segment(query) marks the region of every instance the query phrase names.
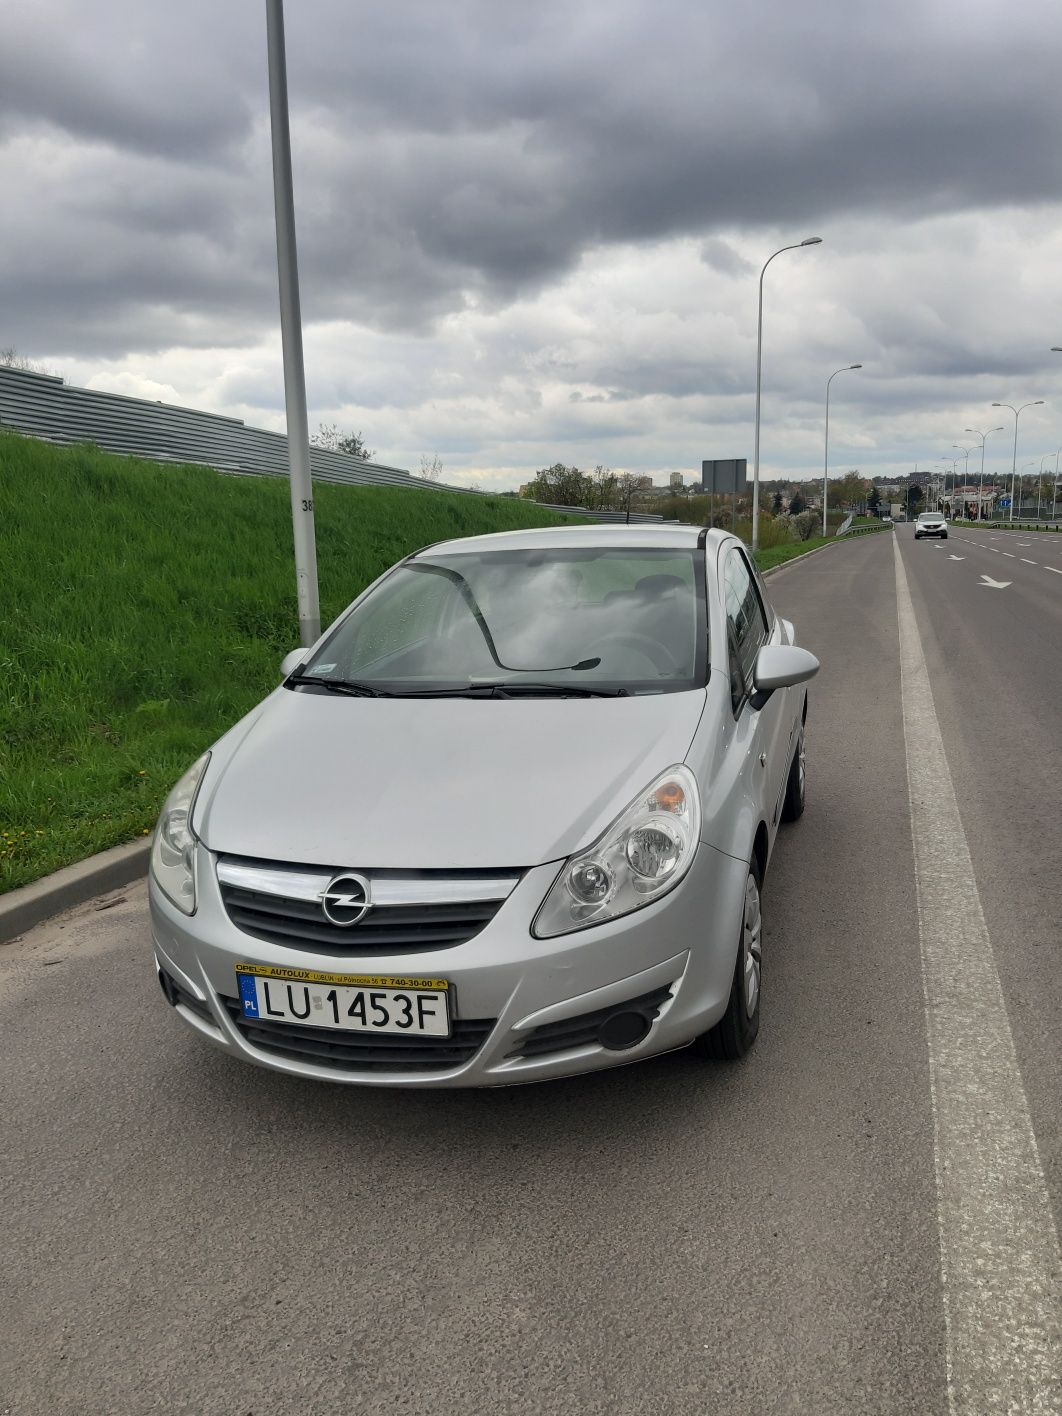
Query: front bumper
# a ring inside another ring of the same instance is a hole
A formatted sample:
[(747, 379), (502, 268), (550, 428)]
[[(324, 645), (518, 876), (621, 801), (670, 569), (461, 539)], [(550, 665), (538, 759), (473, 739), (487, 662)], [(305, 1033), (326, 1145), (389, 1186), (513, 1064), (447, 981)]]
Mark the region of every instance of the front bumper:
[[(299, 1076), (375, 1086), (462, 1087), (511, 1084), (599, 1070), (686, 1045), (717, 1021), (726, 1007), (734, 966), (746, 875), (745, 864), (701, 842), (689, 872), (674, 890), (657, 902), (623, 918), (555, 939), (537, 940), (530, 925), (559, 868), (558, 862), (528, 870), (485, 929), (462, 945), (416, 954), (341, 958), (255, 939), (235, 927), (223, 906), (212, 854), (200, 845), (197, 858), (198, 906), (194, 917), (181, 914), (151, 880), (149, 894), (154, 950), (165, 993), (184, 1020), (217, 1046), (257, 1065)], [(472, 1055), (458, 1065), (368, 1069), (308, 1060), (250, 1041), (231, 1004), (238, 996), (235, 965), (242, 962), (340, 972), (446, 977), (453, 990), (455, 1021), (468, 1024), (475, 1043)], [(577, 1036), (584, 1018), (652, 999), (652, 1023), (644, 1040), (619, 1052)], [(532, 1032), (536, 1047), (524, 1051)]]

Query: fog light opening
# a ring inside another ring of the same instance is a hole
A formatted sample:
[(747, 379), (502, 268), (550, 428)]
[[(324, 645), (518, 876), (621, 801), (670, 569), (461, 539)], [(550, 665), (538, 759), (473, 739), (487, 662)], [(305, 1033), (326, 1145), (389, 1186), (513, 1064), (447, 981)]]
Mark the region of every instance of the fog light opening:
[(598, 1034), (598, 1041), (604, 1048), (617, 1051), (632, 1048), (642, 1041), (649, 1033), (653, 1020), (642, 1012), (627, 1009), (618, 1011), (610, 1016), (601, 1024)]
[(160, 986), (168, 1003), (175, 1007), (178, 1001), (176, 985), (165, 970), (160, 967), (157, 968)]

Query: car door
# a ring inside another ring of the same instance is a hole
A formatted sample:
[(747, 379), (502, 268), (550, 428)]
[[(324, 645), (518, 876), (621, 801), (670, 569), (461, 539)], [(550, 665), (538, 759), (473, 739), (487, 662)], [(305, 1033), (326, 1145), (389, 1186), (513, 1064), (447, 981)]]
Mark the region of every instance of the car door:
[(725, 551), (722, 570), (722, 587), (726, 615), (731, 705), (737, 728), (736, 745), (745, 753), (746, 787), (757, 803), (759, 813), (773, 833), (777, 825), (779, 799), (787, 765), (786, 738), (788, 731), (785, 692), (775, 693), (758, 711), (751, 702), (755, 664), (759, 649), (768, 641), (772, 632), (767, 610), (756, 585), (754, 575), (743, 548), (735, 543)]

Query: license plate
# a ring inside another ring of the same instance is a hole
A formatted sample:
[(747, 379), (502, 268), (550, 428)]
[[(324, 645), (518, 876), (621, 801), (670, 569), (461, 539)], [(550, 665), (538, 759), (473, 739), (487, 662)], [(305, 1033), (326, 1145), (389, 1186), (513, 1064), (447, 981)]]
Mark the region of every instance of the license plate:
[(344, 1031), (448, 1037), (450, 1033), (450, 992), (447, 980), (421, 977), (359, 976), (244, 964), (235, 966), (244, 1018)]

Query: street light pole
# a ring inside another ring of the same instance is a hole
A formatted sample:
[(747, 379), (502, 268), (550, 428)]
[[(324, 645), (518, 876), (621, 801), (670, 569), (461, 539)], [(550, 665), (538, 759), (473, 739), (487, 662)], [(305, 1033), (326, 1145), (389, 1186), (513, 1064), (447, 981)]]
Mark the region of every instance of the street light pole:
[(985, 455), (985, 442), (987, 435), (995, 431), (1003, 431), (1003, 425), (982, 432), (971, 428), (963, 430), (979, 437), (982, 452), (978, 504), (978, 520), (984, 520), (983, 501), (983, 486)]
[(828, 379), (826, 387), (825, 438), (823, 501), (822, 524), (822, 532), (824, 539), (827, 535), (827, 504), (828, 470), (829, 409), (830, 393), (830, 386), (834, 377), (841, 372), (862, 369), (862, 364), (853, 364), (834, 371)]
[(754, 553), (758, 549), (759, 535), (759, 492), (762, 359), (763, 282), (767, 266), (783, 252), (821, 243), (822, 237), (809, 237), (798, 243), (780, 248), (769, 257), (761, 269), (759, 281), (755, 415), (754, 438), (754, 473), (752, 511), (751, 548)]
[(1016, 458), (1018, 434), (1018, 420), (1021, 411), (1030, 406), (1041, 406), (1045, 400), (1035, 400), (1016, 408), (1012, 405), (998, 402), (993, 402), (991, 406), (998, 407), (1005, 407), (1014, 412), (1015, 417), (1012, 468), (1012, 476), (1009, 520), (1013, 523), (1014, 515), (1014, 489), (1016, 474)]
[(967, 448), (963, 445), (953, 444), (953, 447), (963, 452), (964, 456), (964, 472), (963, 485), (966, 486), (968, 482), (968, 458), (969, 452), (973, 448)]
[(282, 340), (290, 484), (300, 637), (303, 648), (313, 644), (320, 635), (320, 616), (304, 367), (293, 196), (283, 12), (283, 0), (266, 0), (268, 66), (279, 292)]

